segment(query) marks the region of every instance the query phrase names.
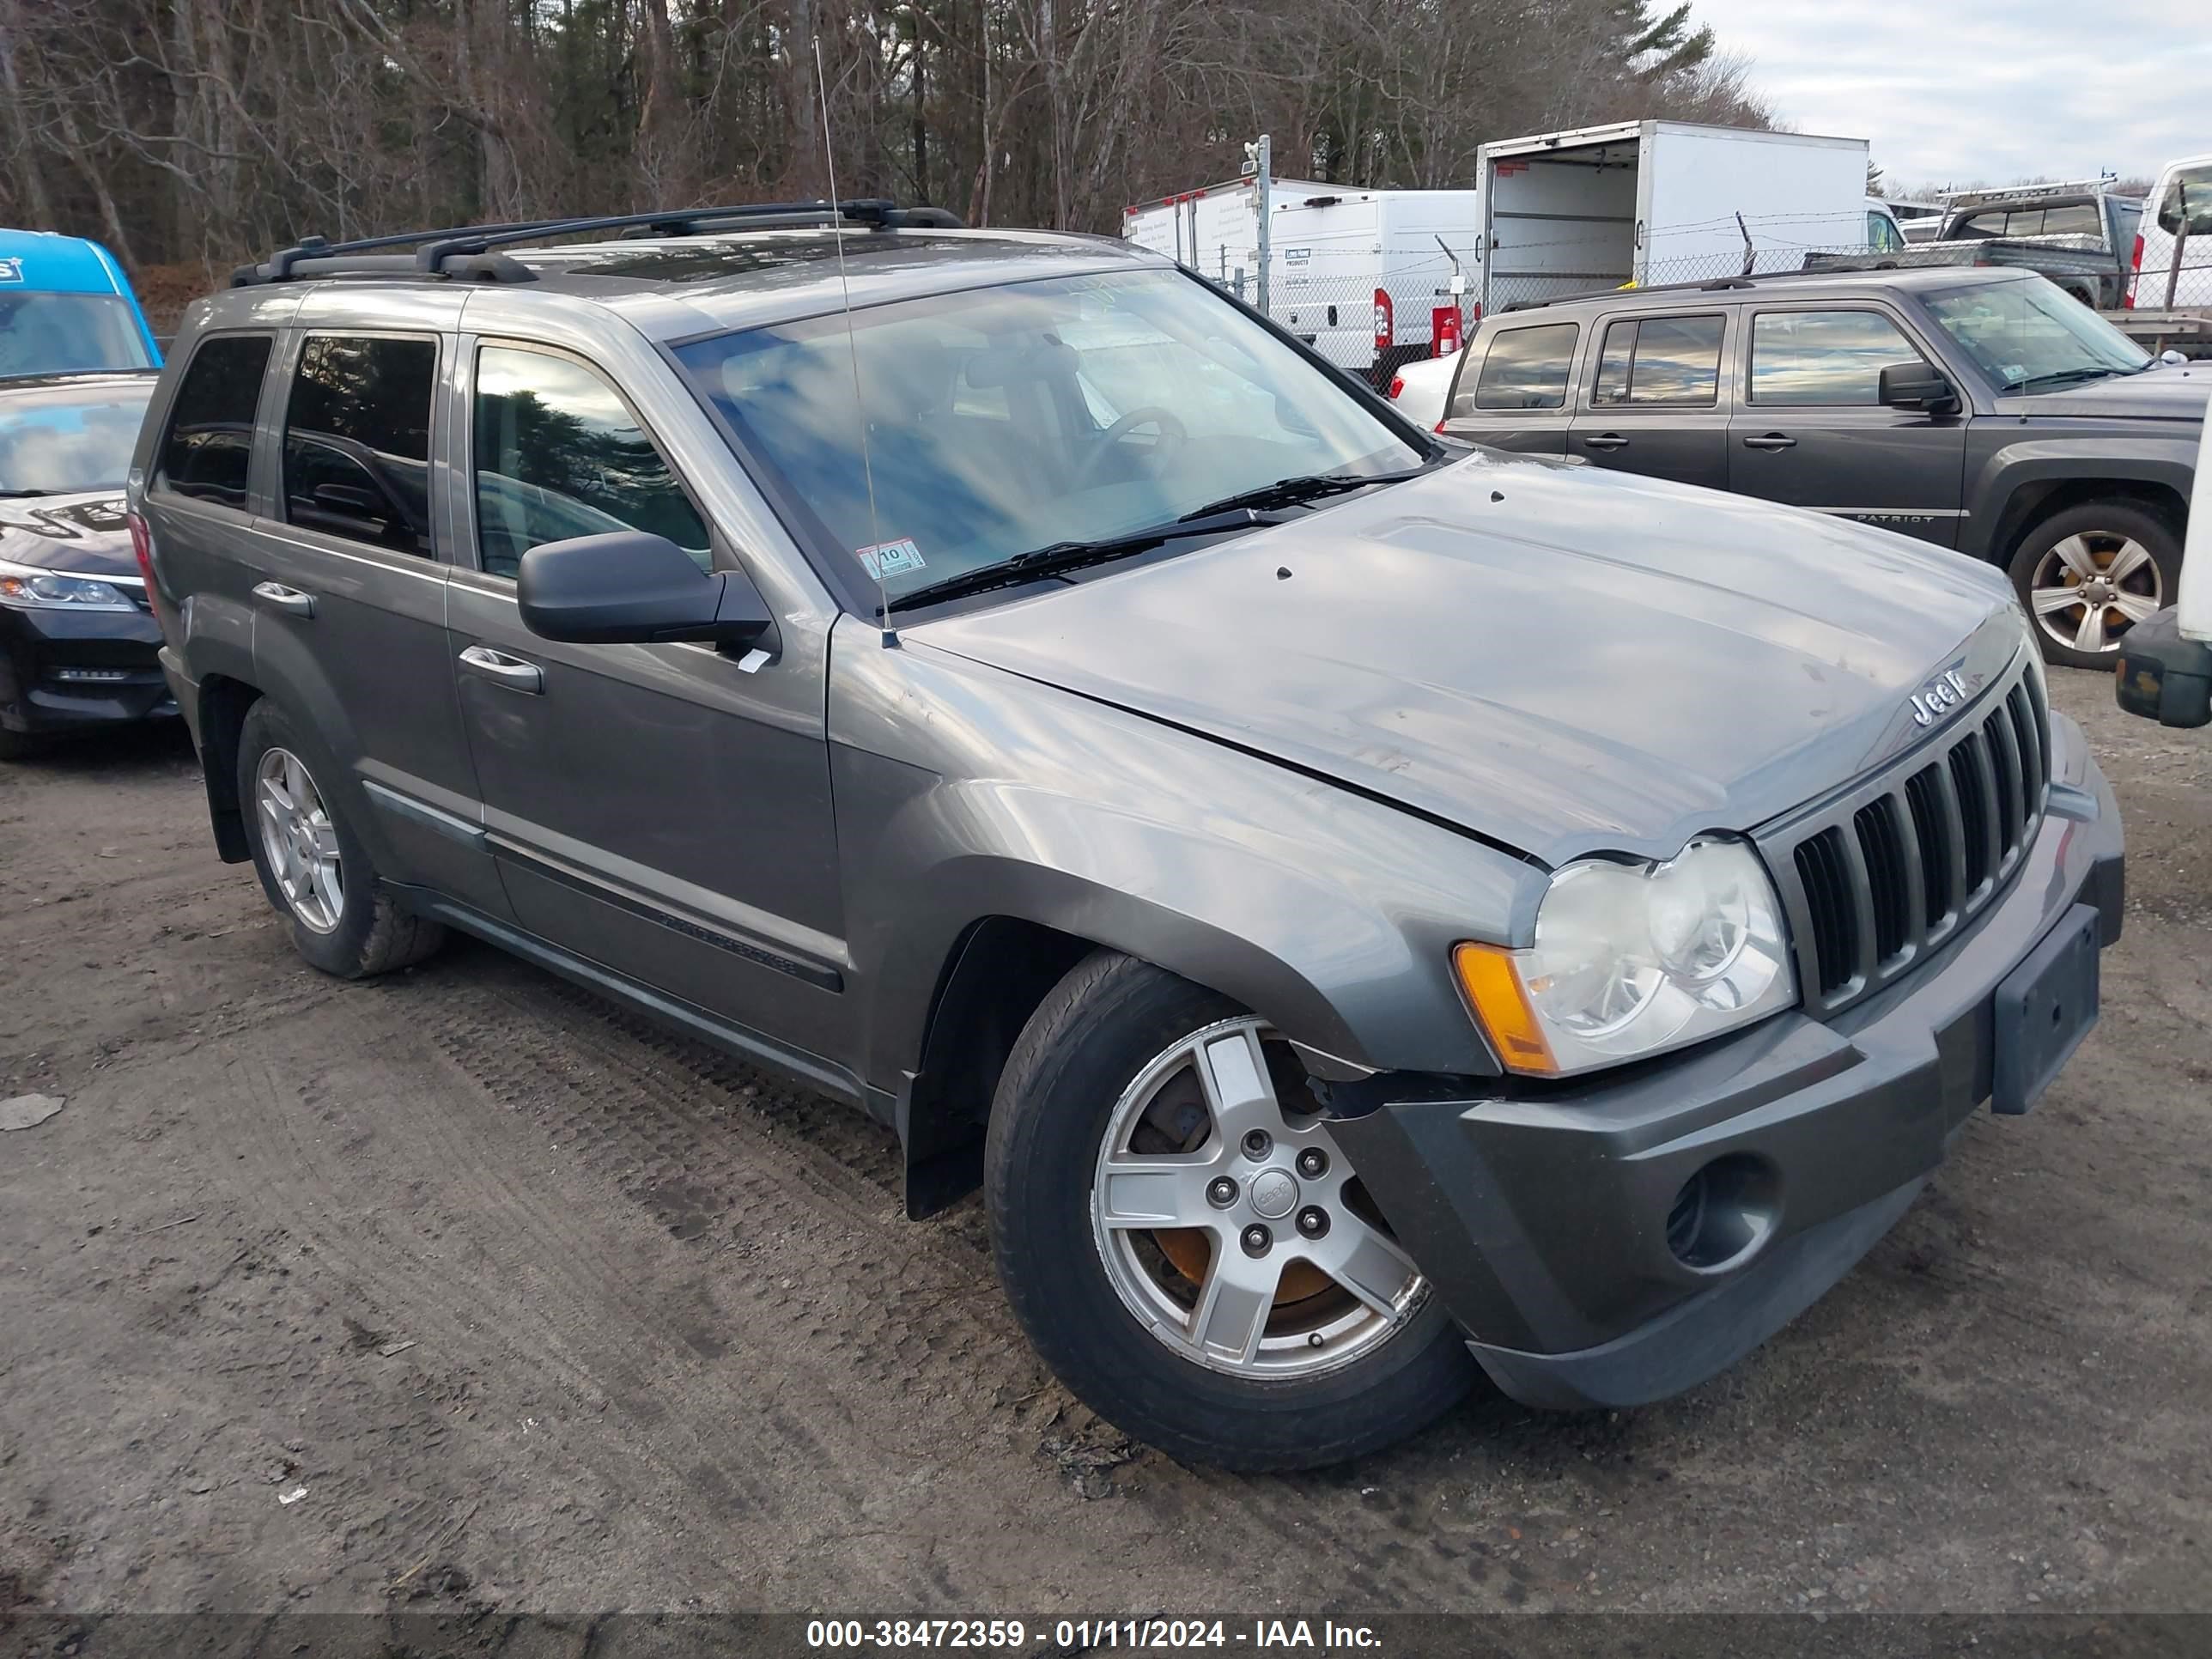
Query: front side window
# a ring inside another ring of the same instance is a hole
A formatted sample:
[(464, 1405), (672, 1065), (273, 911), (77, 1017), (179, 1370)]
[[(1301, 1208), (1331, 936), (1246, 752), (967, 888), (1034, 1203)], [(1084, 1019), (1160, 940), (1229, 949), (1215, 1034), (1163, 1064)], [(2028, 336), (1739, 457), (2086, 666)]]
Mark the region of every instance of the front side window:
[(122, 489), (154, 383), (149, 377), (137, 380), (0, 388), (0, 497), (23, 497)]
[(237, 335), (207, 337), (195, 353), (177, 393), (168, 430), (157, 460), (154, 485), (192, 498), (241, 509), (246, 507), (254, 423), (263, 379), (274, 343), (270, 335)]
[(437, 344), (422, 338), (310, 334), (304, 344), (288, 403), (283, 457), (284, 516), (291, 524), (356, 541), (427, 557), (433, 551), (428, 511), (429, 427), (437, 366)]
[(2191, 237), (2212, 235), (2212, 164), (2179, 169), (2158, 203), (2156, 223), (2168, 235), (2179, 234), (2185, 222)]
[(1875, 252), (1893, 252), (1902, 248), (1905, 244), (1898, 227), (1887, 214), (1869, 210), (1867, 215), (1867, 240), (1869, 246)]
[(1608, 325), (1593, 403), (1600, 406), (1714, 406), (1717, 403), (1724, 317), (1716, 315), (1618, 320)]
[(1232, 495), (1310, 475), (1368, 476), (1408, 468), (1425, 458), (1389, 424), (1271, 332), (1201, 284), (1176, 272), (1152, 271), (1061, 276), (894, 302), (841, 314), (696, 339), (675, 351), (684, 373), (786, 498), (811, 509), (834, 551), (863, 585), (879, 571), (890, 599), (1060, 543), (1105, 540), (1159, 526)]
[(659, 535), (684, 549), (704, 570), (711, 568), (710, 538), (706, 526), (666, 461), (611, 385), (598, 373), (569, 358), (520, 348), (486, 345), (478, 353), (474, 397), (473, 467), (480, 563), (485, 573), (513, 580), (525, 552), (539, 544), (579, 537), (637, 531)]
[(153, 367), (143, 332), (129, 303), (113, 295), (0, 289), (0, 378), (112, 369), (133, 369)]
[(2148, 353), (2085, 306), (2039, 276), (2016, 281), (1988, 283), (1926, 294), (1924, 302), (1938, 325), (2004, 391), (2037, 392), (2142, 369), (2151, 362)]
[(1492, 337), (1470, 399), (1454, 414), (1466, 414), (1476, 410), (1559, 409), (1564, 407), (1579, 333), (1578, 324), (1561, 324), (1500, 331)]
[(1890, 319), (1874, 311), (1841, 311), (1762, 313), (1753, 322), (1750, 393), (1753, 403), (1781, 405), (1878, 406), (1879, 373), (1883, 367), (1921, 361), (1921, 355)]

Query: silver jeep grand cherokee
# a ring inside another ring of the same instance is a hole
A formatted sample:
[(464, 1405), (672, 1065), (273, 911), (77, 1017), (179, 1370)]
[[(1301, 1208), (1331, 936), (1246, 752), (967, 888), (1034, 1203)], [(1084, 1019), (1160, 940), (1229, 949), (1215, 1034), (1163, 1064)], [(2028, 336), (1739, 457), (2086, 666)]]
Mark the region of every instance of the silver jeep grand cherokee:
[(308, 962), (349, 977), (417, 961), (454, 926), (867, 1110), (899, 1135), (916, 1217), (982, 1188), (1006, 1292), (1042, 1356), (1099, 1413), (1179, 1456), (1255, 1468), (1334, 1461), (1401, 1437), (1458, 1401), (1480, 1373), (1532, 1405), (1626, 1407), (1684, 1389), (1735, 1361), (1832, 1285), (1901, 1214), (1978, 1103), (2025, 1111), (2096, 1017), (2098, 953), (2119, 931), (2123, 836), (2112, 795), (2072, 724), (2050, 712), (2032, 636), (2002, 576), (1973, 562), (1832, 519), (1632, 476), (1435, 441), (1261, 318), (1190, 274), (1118, 243), (956, 227), (938, 213), (859, 203), (543, 224), (286, 250), (189, 313), (143, 434), (129, 495), (169, 678), (196, 735), (221, 856), (252, 862)]

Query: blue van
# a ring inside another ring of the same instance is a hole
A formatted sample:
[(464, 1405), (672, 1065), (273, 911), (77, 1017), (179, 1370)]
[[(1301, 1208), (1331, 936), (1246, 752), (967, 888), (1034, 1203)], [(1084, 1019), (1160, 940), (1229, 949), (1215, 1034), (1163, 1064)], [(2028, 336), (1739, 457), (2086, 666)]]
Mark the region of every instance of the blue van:
[(95, 242), (61, 234), (0, 228), (0, 379), (95, 370), (159, 368), (160, 351), (131, 286), (115, 259)]

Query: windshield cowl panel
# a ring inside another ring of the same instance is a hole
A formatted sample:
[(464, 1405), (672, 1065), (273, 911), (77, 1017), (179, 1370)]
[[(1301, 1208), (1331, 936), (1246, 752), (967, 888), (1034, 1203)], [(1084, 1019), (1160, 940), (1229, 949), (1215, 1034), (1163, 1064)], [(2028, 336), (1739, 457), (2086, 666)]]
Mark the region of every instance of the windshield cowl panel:
[(856, 582), (881, 585), (889, 601), (1046, 550), (1142, 538), (1210, 505), (1291, 478), (1403, 473), (1429, 459), (1424, 452), (1262, 325), (1182, 272), (1151, 270), (1054, 277), (873, 306), (843, 314), (696, 339), (674, 351), (685, 374), (792, 502), (802, 504), (830, 557), (852, 560)]

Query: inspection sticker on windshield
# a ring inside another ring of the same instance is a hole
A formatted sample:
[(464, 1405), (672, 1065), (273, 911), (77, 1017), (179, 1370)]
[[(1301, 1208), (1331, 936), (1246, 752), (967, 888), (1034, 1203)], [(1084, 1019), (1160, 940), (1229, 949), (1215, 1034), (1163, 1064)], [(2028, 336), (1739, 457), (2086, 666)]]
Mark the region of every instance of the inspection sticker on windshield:
[(907, 572), (924, 569), (925, 562), (914, 538), (902, 538), (855, 550), (856, 556), (860, 560), (871, 578), (879, 580)]

